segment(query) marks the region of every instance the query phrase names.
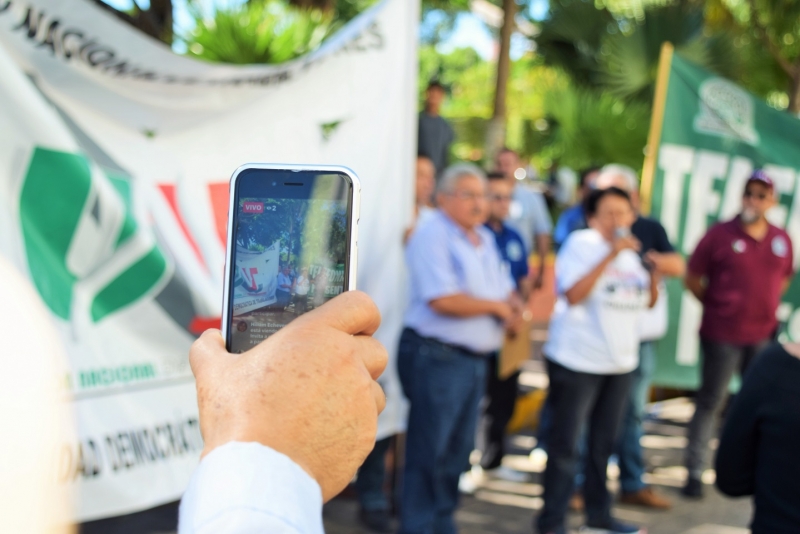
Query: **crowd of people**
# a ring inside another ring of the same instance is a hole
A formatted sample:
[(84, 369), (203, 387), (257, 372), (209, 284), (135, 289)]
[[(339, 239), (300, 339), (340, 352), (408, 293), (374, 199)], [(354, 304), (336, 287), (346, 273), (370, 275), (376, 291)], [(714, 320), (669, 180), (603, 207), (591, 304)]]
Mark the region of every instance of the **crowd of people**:
[[(754, 495), (753, 534), (800, 533), (800, 463), (794, 462), (800, 442), (800, 344), (777, 344), (777, 308), (794, 275), (794, 250), (789, 234), (769, 222), (765, 214), (776, 204), (775, 182), (764, 170), (754, 170), (745, 181), (739, 214), (708, 229), (685, 263), (658, 221), (641, 215), (636, 171), (614, 163), (582, 171), (577, 203), (562, 213), (554, 230), (544, 195), (524, 184), (519, 155), (507, 148), (500, 151), (489, 174), (473, 164), (447, 164), (453, 130), (438, 113), (446, 91), (432, 82), (419, 123), (415, 225), (404, 234), (410, 293), (398, 349), (397, 370), (410, 405), (399, 507), (400, 534), (455, 534), (460, 480), (471, 468), (470, 459), (480, 434), (480, 469), (490, 476), (513, 476), (502, 470), (507, 427), (517, 399), (519, 372), (500, 373), (503, 347), (525, 335), (530, 293), (543, 290), (548, 254), (555, 248), (555, 304), (543, 350), (550, 385), (537, 438), (548, 457), (543, 479), (543, 508), (533, 524), (538, 534), (565, 534), (568, 508), (584, 509), (587, 534), (631, 534), (645, 531), (614, 518), (606, 476), (610, 456), (618, 455), (622, 503), (665, 509), (672, 503), (644, 484), (645, 463), (640, 444), (642, 423), (656, 359), (655, 346), (669, 327), (665, 278), (679, 278), (702, 305), (700, 379), (685, 454), (685, 498), (702, 499), (711, 441), (726, 406), (731, 378), (739, 371), (743, 385), (727, 410), (714, 463), (717, 488), (731, 496)], [(322, 534), (322, 506), (356, 477), (363, 521), (372, 531), (391, 532), (389, 497), (384, 493), (385, 459), (390, 440), (375, 441), (377, 420), (387, 401), (378, 380), (388, 362), (387, 349), (372, 337), (380, 324), (380, 312), (368, 296), (355, 290), (322, 302), (246, 353), (230, 354), (218, 329), (205, 332), (191, 347), (190, 361), (196, 382), (204, 455), (180, 504), (180, 534), (267, 532)], [(14, 531), (44, 532), (54, 509), (67, 499), (41, 490), (54, 482), (47, 472), (46, 448), (63, 437), (40, 432), (60, 425), (50, 356), (59, 354), (57, 334), (29, 282), (0, 257), (0, 323), (10, 361), (27, 364), (1, 376), (8, 409), (21, 397), (30, 410), (0, 410), (5, 427), (22, 429), (39, 439), (3, 441), (0, 454), (14, 484), (3, 485), (0, 513)], [(278, 275), (277, 304), (305, 311), (314, 290), (329, 285), (325, 268), (315, 277), (286, 264)], [(33, 365), (44, 370), (27, 382), (17, 380)]]
[[(400, 507), (400, 533), (454, 532), (460, 480), (471, 468), (470, 457), (479, 436), (483, 474), (523, 481), (527, 475), (503, 467), (505, 429), (516, 405), (519, 372), (500, 378), (498, 360), (503, 344), (520, 332), (530, 291), (540, 290), (551, 244), (556, 251), (555, 276), (556, 303), (543, 352), (549, 377), (549, 393), (539, 421), (538, 446), (548, 453), (544, 479), (544, 506), (535, 524), (540, 534), (563, 534), (568, 508), (585, 511), (587, 529), (610, 534), (643, 532), (638, 526), (625, 524), (611, 516), (613, 497), (607, 489), (607, 463), (616, 454), (620, 472), (621, 503), (668, 510), (673, 503), (643, 483), (646, 467), (640, 440), (656, 359), (656, 343), (667, 333), (668, 317), (665, 277), (684, 278), (686, 286), (703, 304), (701, 380), (685, 456), (688, 477), (681, 493), (688, 498), (701, 498), (708, 451), (735, 370), (743, 374), (777, 333), (776, 309), (793, 274), (791, 241), (786, 233), (768, 223), (765, 213), (775, 203), (773, 181), (760, 169), (747, 179), (740, 216), (713, 227), (697, 246), (687, 266), (658, 221), (640, 215), (639, 179), (634, 170), (615, 163), (582, 171), (576, 203), (561, 214), (554, 230), (544, 195), (523, 183), (519, 156), (507, 147), (499, 152), (490, 173), (468, 164), (445, 165), (453, 131), (438, 112), (445, 94), (441, 84), (431, 83), (419, 122), (420, 144), (417, 165), (416, 225), (405, 236), (411, 295), (398, 352), (398, 371), (410, 405)], [(374, 531), (391, 532), (388, 498), (372, 509), (362, 499), (362, 521)], [(372, 453), (384, 458), (387, 440)], [(537, 255), (534, 272), (529, 272), (529, 254)], [(480, 415), (486, 420), (485, 428), (477, 428)], [(367, 465), (358, 476), (370, 476)]]
[[(622, 502), (667, 509), (672, 503), (643, 485), (644, 461), (638, 438), (655, 360), (654, 345), (667, 329), (665, 277), (679, 277), (703, 305), (701, 378), (686, 451), (687, 481), (681, 492), (688, 498), (701, 498), (710, 440), (726, 401), (729, 381), (738, 368), (744, 383), (727, 415), (715, 463), (718, 489), (731, 496), (754, 495), (756, 506), (751, 528), (754, 534), (787, 534), (800, 531), (800, 465), (793, 461), (800, 441), (800, 344), (771, 344), (779, 328), (775, 311), (794, 274), (792, 242), (786, 232), (770, 224), (765, 215), (776, 202), (774, 182), (759, 169), (746, 180), (739, 215), (710, 228), (686, 263), (671, 245), (662, 224), (639, 214), (638, 176), (628, 167), (613, 164), (581, 173), (581, 200), (556, 223), (555, 304), (543, 353), (550, 379), (537, 440), (549, 453), (543, 479), (545, 505), (533, 524), (538, 534), (566, 534), (566, 510), (580, 495), (589, 534), (624, 534), (645, 531), (615, 519), (606, 475), (610, 455), (619, 455)], [(477, 434), (484, 433), (481, 463), (487, 473), (502, 466), (506, 426), (517, 396), (517, 374), (499, 376), (501, 348), (524, 333), (528, 295), (540, 286), (552, 227), (541, 196), (518, 181), (518, 155), (506, 148), (497, 156), (496, 171), (488, 175), (472, 164), (449, 165), (426, 156), (421, 146), (417, 167), (417, 224), (404, 235), (411, 291), (396, 361), (403, 391), (410, 402), (399, 509), (399, 533), (455, 534), (460, 479), (469, 469)], [(364, 521), (371, 530), (391, 532), (389, 497), (383, 492), (386, 440), (374, 443), (377, 417), (386, 402), (377, 380), (386, 364), (386, 350), (371, 338), (381, 319), (369, 297), (351, 291), (306, 314), (244, 355), (227, 355), (218, 332), (207, 332), (192, 347), (191, 362), (196, 377), (205, 455), (182, 502), (180, 532), (322, 532), (321, 506), (348, 483), (359, 466), (356, 482)], [(451, 132), (438, 120), (419, 121), (444, 141)], [(527, 257), (534, 246), (541, 258), (537, 269), (529, 273)], [(428, 101), (441, 103), (442, 88), (434, 83)], [(477, 423), (484, 397), (487, 430), (479, 430)]]
[[(751, 528), (754, 534), (790, 534), (800, 529), (800, 465), (793, 461), (800, 438), (800, 344), (769, 344), (778, 326), (774, 313), (793, 274), (790, 236), (767, 221), (766, 212), (775, 202), (773, 181), (760, 170), (746, 180), (739, 216), (710, 228), (685, 266), (658, 222), (638, 214), (637, 178), (631, 169), (611, 164), (589, 176), (585, 194), (569, 234), (561, 243), (555, 264), (557, 302), (543, 351), (551, 384), (539, 436), (548, 453), (544, 482), (544, 506), (534, 525), (539, 534), (566, 534), (565, 513), (577, 489), (585, 499), (586, 533), (607, 534), (645, 532), (615, 519), (605, 474), (611, 453), (619, 454), (623, 501), (662, 508), (670, 504), (642, 485), (643, 462), (638, 440), (653, 362), (652, 345), (663, 332), (664, 277), (684, 276), (686, 287), (703, 303), (701, 385), (688, 435), (686, 497), (700, 498), (709, 440), (725, 400), (728, 382), (738, 367), (744, 375), (743, 386), (729, 409), (715, 462), (718, 489), (731, 496), (754, 495), (756, 506)], [(389, 502), (382, 490), (386, 443), (374, 443), (377, 416), (386, 401), (376, 380), (386, 364), (386, 350), (370, 337), (381, 320), (373, 303), (363, 294), (350, 291), (300, 318), (248, 353), (228, 356), (218, 332), (206, 332), (192, 348), (191, 361), (196, 377), (205, 453), (181, 506), (180, 532), (322, 532), (321, 504), (339, 492), (360, 465), (356, 483), (363, 507), (388, 513)], [(410, 401), (402, 490), (399, 502), (401, 533), (455, 533), (460, 478), (470, 467), (482, 398), (489, 396), (484, 413), (500, 422), (485, 440), (485, 467), (491, 471), (502, 459), (505, 421), (516, 395), (516, 381), (498, 380), (496, 359), (503, 343), (519, 334), (534, 273), (528, 273), (524, 236), (514, 230), (510, 207), (519, 184), (465, 163), (447, 167), (436, 181), (436, 207), (420, 204), (417, 214), (427, 213), (405, 237), (411, 292), (397, 363), (404, 393)], [(432, 165), (421, 158), (417, 170), (430, 171)], [(369, 522), (374, 531), (389, 526)], [(380, 520), (380, 513), (361, 517)]]

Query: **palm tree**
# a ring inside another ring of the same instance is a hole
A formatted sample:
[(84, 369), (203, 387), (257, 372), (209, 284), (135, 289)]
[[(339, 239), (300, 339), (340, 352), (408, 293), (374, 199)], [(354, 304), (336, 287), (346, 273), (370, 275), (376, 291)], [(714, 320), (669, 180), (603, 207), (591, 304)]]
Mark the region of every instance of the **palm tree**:
[(610, 92), (617, 97), (651, 102), (661, 46), (665, 42), (671, 42), (682, 56), (710, 70), (734, 79), (738, 79), (741, 67), (735, 55), (730, 53), (732, 43), (729, 34), (718, 32), (709, 36), (705, 34), (705, 21), (703, 7), (694, 3), (681, 2), (662, 6), (645, 6), (641, 20), (616, 16), (604, 8), (597, 10), (589, 0), (570, 1), (553, 0), (551, 17), (542, 24), (542, 31), (536, 39), (537, 46), (546, 63), (563, 68), (580, 85)]

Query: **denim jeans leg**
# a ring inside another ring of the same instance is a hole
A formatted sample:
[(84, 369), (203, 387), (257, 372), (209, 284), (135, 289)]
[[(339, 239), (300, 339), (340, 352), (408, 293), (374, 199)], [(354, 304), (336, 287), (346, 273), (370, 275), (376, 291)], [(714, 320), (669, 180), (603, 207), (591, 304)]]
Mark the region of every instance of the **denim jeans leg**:
[(587, 525), (591, 527), (607, 528), (611, 523), (611, 511), (612, 499), (607, 487), (607, 467), (609, 458), (616, 445), (620, 429), (629, 399), (633, 372), (614, 375), (603, 375), (598, 395), (591, 411), (588, 430), (588, 446), (584, 497), (586, 504)]
[(390, 508), (388, 498), (384, 490), (385, 476), (385, 457), (391, 443), (391, 437), (376, 441), (375, 446), (358, 471), (355, 486), (362, 510), (373, 511), (386, 511)]
[(549, 436), (552, 425), (553, 411), (551, 398), (549, 393), (545, 400), (539, 416), (539, 422), (536, 436), (537, 440), (537, 448), (540, 448), (546, 452), (548, 449)]
[(688, 428), (688, 442), (686, 451), (685, 462), (690, 477), (700, 479), (706, 463), (708, 443), (716, 425), (723, 403), (727, 396), (728, 387), (735, 371), (740, 367), (743, 357), (743, 347), (721, 343), (701, 340), (702, 351), (701, 374), (701, 383), (695, 398), (695, 412)]
[(644, 489), (645, 485), (642, 479), (645, 472), (645, 464), (640, 441), (643, 434), (642, 426), (649, 389), (655, 365), (655, 342), (642, 342), (639, 351), (639, 365), (633, 374), (630, 396), (617, 447), (617, 453), (619, 460), (621, 491), (625, 493), (634, 493)]
[(438, 495), (437, 514), (433, 534), (456, 534), (457, 530), (454, 520), (454, 513), (457, 507), (459, 500), (458, 482), (461, 475), (470, 468), (469, 457), (475, 446), (475, 439), (479, 414), (479, 406), (485, 393), (487, 363), (481, 358), (467, 357), (464, 365), (472, 367), (471, 391), (466, 391), (460, 414), (457, 415), (449, 443), (441, 453), (441, 475)]
[[(405, 534), (431, 534), (452, 525), (452, 513), (458, 502), (458, 475), (467, 468), (474, 440), (477, 417), (477, 406), (485, 386), (485, 361), (464, 355), (461, 351), (419, 337), (412, 333), (405, 338), (407, 351), (416, 350), (412, 358), (406, 358), (401, 376), (410, 405), (406, 444), (406, 454), (400, 515), (400, 533)], [(455, 451), (454, 443), (461, 444)]]
[(598, 394), (601, 376), (575, 372), (547, 359), (550, 382), (549, 396), (552, 404), (552, 426), (549, 433), (548, 459), (544, 477), (544, 505), (537, 521), (539, 533), (563, 530), (569, 501), (574, 488), (574, 482), (578, 453), (578, 442), (586, 421)]

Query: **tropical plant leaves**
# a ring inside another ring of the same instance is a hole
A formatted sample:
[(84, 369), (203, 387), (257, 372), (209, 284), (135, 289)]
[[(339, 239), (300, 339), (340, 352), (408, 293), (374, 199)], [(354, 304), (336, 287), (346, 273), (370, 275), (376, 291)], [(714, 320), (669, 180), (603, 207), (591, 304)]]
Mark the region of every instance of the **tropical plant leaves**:
[(273, 64), (285, 62), (313, 51), (335, 30), (333, 14), (315, 10), (306, 10), (293, 7), (283, 0), (259, 0), (217, 8), (212, 14), (204, 13), (197, 3), (190, 4), (190, 10), (195, 20), (195, 27), (184, 39), (187, 45), (187, 54), (204, 60), (237, 64)]

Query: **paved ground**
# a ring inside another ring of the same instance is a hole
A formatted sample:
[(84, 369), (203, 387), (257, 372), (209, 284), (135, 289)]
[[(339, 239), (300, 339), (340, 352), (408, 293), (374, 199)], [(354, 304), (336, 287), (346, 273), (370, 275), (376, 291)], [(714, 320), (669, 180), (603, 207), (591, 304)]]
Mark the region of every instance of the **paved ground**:
[[(717, 492), (712, 485), (714, 476), (712, 471), (706, 472), (706, 498), (701, 501), (688, 501), (679, 497), (678, 490), (685, 479), (685, 471), (680, 467), (685, 441), (685, 426), (692, 414), (693, 406), (687, 399), (676, 399), (650, 406), (650, 416), (645, 424), (646, 435), (642, 440), (649, 469), (646, 481), (674, 501), (674, 508), (666, 512), (653, 512), (636, 508), (617, 506), (614, 513), (621, 519), (646, 526), (649, 534), (746, 534), (753, 507), (749, 499), (727, 499)], [(457, 520), (461, 534), (518, 533), (532, 533), (532, 519), (541, 506), (541, 475), (544, 465), (541, 455), (529, 455), (535, 444), (532, 429), (527, 428), (511, 438), (512, 453), (505, 459), (508, 466), (530, 473), (530, 480), (523, 484), (489, 480), (472, 496), (464, 496)], [(126, 516), (82, 524), (80, 534), (173, 534), (177, 517), (177, 502), (154, 509)], [(541, 363), (540, 345), (546, 335), (546, 322), (553, 307), (552, 269), (549, 265), (546, 276), (546, 290), (535, 293), (529, 304), (539, 325), (533, 334), (534, 343), (532, 359), (527, 363), (520, 382), (527, 391), (547, 388), (547, 378)], [(351, 534), (366, 533), (357, 520), (358, 507), (350, 492), (326, 505), (324, 512), (325, 527), (328, 534)], [(570, 518), (571, 527), (581, 526), (581, 515), (573, 514)], [(609, 469), (612, 489), (614, 487), (615, 469), (612, 465)]]
[[(685, 479), (685, 470), (680, 466), (685, 445), (685, 426), (692, 414), (693, 406), (688, 399), (675, 399), (650, 406), (650, 415), (645, 425), (646, 434), (642, 440), (649, 468), (646, 481), (674, 502), (673, 510), (663, 512), (656, 512), (628, 506), (616, 506), (615, 513), (620, 519), (646, 526), (649, 534), (746, 534), (753, 507), (748, 499), (729, 499), (719, 494), (713, 486), (714, 472), (709, 470), (705, 474), (706, 498), (701, 501), (690, 501), (680, 498), (678, 491)], [(514, 483), (497, 480), (489, 480), (471, 496), (464, 497), (457, 519), (462, 534), (513, 533), (532, 532), (532, 519), (541, 507), (541, 476), (545, 459), (540, 451), (530, 454), (536, 443), (531, 430), (526, 430), (511, 438), (512, 454), (505, 458), (505, 465), (529, 473), (530, 479), (527, 483)], [(368, 532), (359, 526), (357, 519), (358, 507), (353, 497), (341, 497), (326, 505), (324, 516), (327, 534), (344, 534)], [(521, 382), (541, 386), (546, 385), (546, 378), (538, 362), (532, 361), (527, 365)], [(581, 514), (571, 514), (570, 525), (577, 529), (582, 523)], [(612, 464), (609, 468), (610, 486), (615, 487), (616, 467)]]

